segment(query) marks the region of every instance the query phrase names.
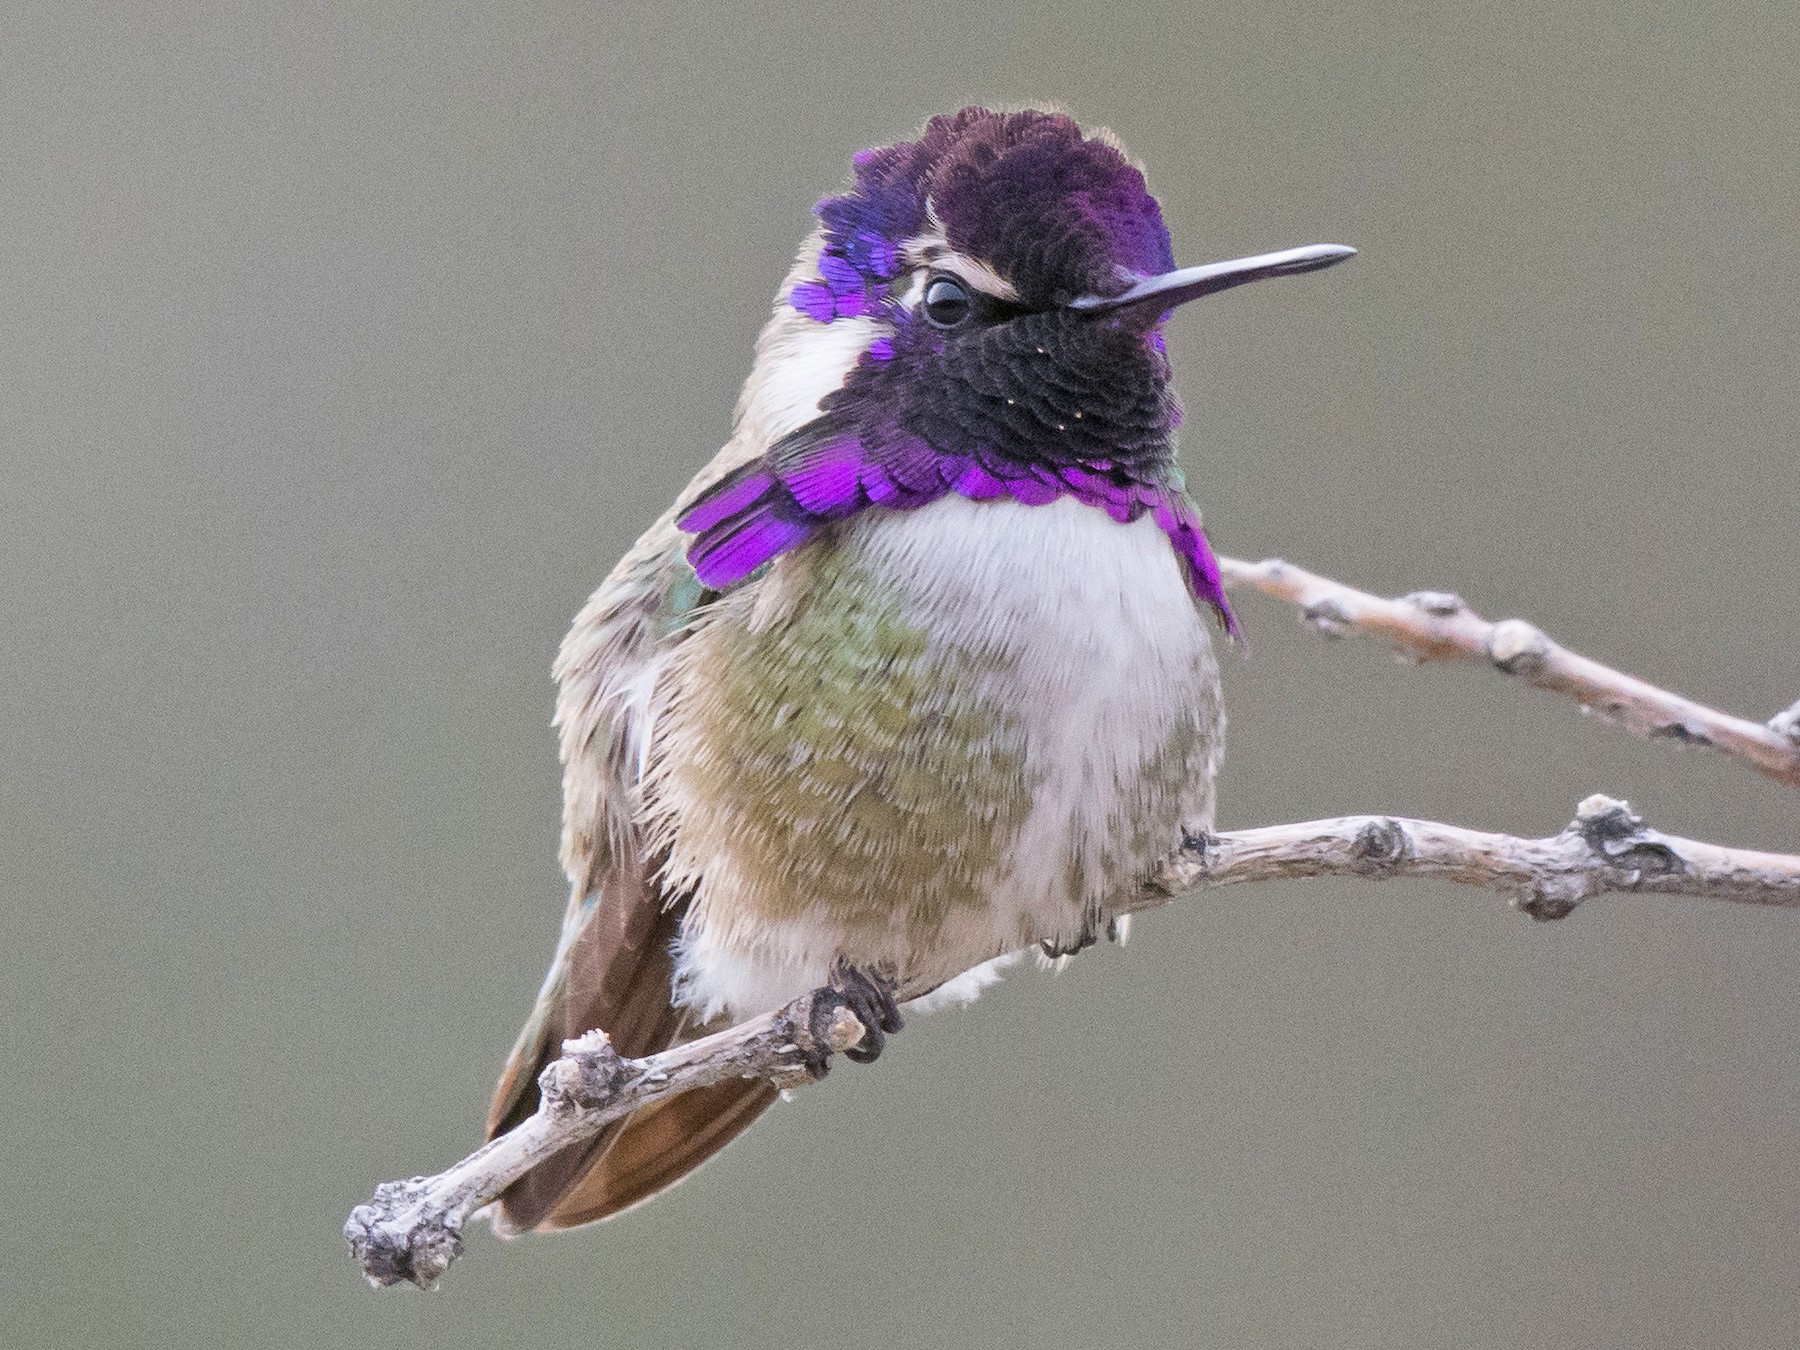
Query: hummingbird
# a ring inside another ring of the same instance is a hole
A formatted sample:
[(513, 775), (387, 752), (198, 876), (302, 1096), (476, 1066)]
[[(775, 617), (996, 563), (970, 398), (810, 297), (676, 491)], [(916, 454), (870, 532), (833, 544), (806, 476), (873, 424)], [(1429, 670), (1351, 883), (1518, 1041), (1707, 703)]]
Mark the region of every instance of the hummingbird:
[[(1328, 243), (1177, 269), (1159, 205), (1116, 137), (1052, 110), (971, 108), (930, 119), (911, 140), (856, 153), (846, 190), (823, 199), (761, 335), (728, 441), (582, 607), (554, 662), (564, 798), (561, 856), (572, 892), (551, 966), (491, 1102), (490, 1138), (536, 1110), (536, 1077), (565, 1039), (602, 1027), (623, 1056), (641, 1056), (761, 1014), (819, 986), (836, 986), (866, 1027), (852, 1058), (873, 1059), (906, 1011), (971, 998), (1022, 952), (1064, 958), (1124, 929), (1112, 912), (1186, 836), (1211, 829), (1224, 720), (1212, 630), (1239, 631), (1174, 447), (1180, 418), (1162, 327), (1180, 304), (1253, 281), (1331, 267), (1355, 251)], [(693, 1091), (643, 1109), (541, 1164), (504, 1194), (495, 1223), (503, 1232), (569, 1228), (615, 1215), (678, 1181), (748, 1127), (778, 1096), (767, 1083), (743, 1079)]]

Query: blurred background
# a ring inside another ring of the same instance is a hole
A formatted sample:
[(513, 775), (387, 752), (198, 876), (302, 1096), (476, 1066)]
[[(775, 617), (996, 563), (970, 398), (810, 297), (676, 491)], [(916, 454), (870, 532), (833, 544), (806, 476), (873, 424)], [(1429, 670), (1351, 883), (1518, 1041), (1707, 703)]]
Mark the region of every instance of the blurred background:
[[(1597, 901), (1562, 925), (1534, 926), (1491, 896), (1413, 882), (1257, 886), (1175, 904), (1058, 976), (1021, 972), (970, 1010), (918, 1020), (875, 1070), (841, 1069), (650, 1208), (599, 1229), (502, 1245), (481, 1227), (437, 1295), (364, 1287), (338, 1229), (378, 1181), (446, 1166), (476, 1142), (491, 1083), (546, 965), (563, 905), (549, 660), (582, 598), (719, 443), (777, 281), (851, 153), (969, 101), (1054, 100), (1119, 132), (1148, 169), (1185, 262), (1332, 239), (1364, 250), (1347, 268), (1186, 308), (1171, 325), (1189, 474), (1221, 552), (1285, 555), (1373, 590), (1456, 589), (1489, 616), (1526, 615), (1582, 651), (1761, 720), (1800, 696), (1796, 427), (1800, 422), (1800, 33), (1789, 5), (1012, 3), (869, 6), (11, 4), (0, 54), (0, 990), (6, 1026), (0, 1117), (12, 1201), (0, 1248), (9, 1343), (34, 1346), (467, 1344), (1508, 1347), (1787, 1344), (1800, 1317), (1800, 923), (1793, 914), (1653, 898)], [(1663, 828), (1734, 844), (1800, 849), (1800, 799), (1722, 759), (1632, 739), (1480, 669), (1406, 669), (1369, 642), (1328, 644), (1270, 601), (1240, 600), (1253, 653), (1225, 664), (1231, 723), (1222, 826), (1381, 809), (1536, 835), (1558, 830), (1591, 790), (1630, 796)]]

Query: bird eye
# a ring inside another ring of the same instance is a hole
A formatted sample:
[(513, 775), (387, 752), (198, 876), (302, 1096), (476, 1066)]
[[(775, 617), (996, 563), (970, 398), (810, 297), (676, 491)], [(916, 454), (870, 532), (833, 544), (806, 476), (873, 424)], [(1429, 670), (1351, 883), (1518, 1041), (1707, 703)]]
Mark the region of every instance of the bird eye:
[(973, 299), (968, 289), (960, 282), (950, 276), (938, 275), (928, 282), (922, 302), (923, 313), (931, 324), (940, 329), (953, 329), (965, 322), (974, 311)]

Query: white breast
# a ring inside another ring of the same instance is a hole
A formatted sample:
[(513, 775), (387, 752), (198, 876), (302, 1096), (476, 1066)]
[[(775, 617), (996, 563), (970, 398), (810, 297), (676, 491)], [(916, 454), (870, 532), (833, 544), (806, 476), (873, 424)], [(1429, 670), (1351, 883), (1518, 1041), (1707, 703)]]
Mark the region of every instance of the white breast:
[[(996, 881), (990, 922), (994, 930), (1067, 940), (1079, 934), (1082, 907), (1109, 899), (1123, 865), (1145, 861), (1137, 834), (1152, 829), (1156, 856), (1178, 844), (1180, 831), (1211, 828), (1212, 793), (1223, 724), (1209, 630), (1166, 535), (1149, 516), (1121, 525), (1100, 510), (1067, 498), (1040, 506), (950, 498), (917, 512), (888, 514), (865, 531), (861, 547), (883, 574), (908, 578), (909, 610), (928, 619), (941, 641), (1005, 647), (1014, 653), (1001, 695), (1027, 719), (1028, 768), (1038, 785), (1026, 826)], [(1180, 725), (1201, 726), (1206, 752), (1172, 797), (1150, 778)], [(1061, 910), (1051, 932), (1044, 932), (1047, 913)]]
[[(950, 497), (913, 512), (870, 511), (858, 517), (842, 542), (866, 570), (894, 581), (907, 625), (928, 632), (932, 645), (978, 655), (987, 700), (1022, 717), (1031, 805), (1005, 857), (995, 858), (983, 908), (957, 911), (934, 935), (891, 934), (906, 953), (913, 988), (930, 987), (995, 956), (1045, 942), (1071, 948), (1106, 905), (1179, 843), (1182, 832), (1208, 829), (1223, 720), (1209, 630), (1167, 537), (1148, 516), (1126, 526), (1069, 498), (1036, 507)], [(856, 960), (897, 955), (870, 949), (868, 934), (825, 935), (826, 916), (760, 925), (753, 948), (703, 922), (695, 912), (684, 933), (678, 973), (684, 1000), (710, 1017), (724, 1010), (741, 1017), (765, 1010), (826, 981), (836, 949)], [(971, 996), (993, 977), (956, 981), (943, 994)]]

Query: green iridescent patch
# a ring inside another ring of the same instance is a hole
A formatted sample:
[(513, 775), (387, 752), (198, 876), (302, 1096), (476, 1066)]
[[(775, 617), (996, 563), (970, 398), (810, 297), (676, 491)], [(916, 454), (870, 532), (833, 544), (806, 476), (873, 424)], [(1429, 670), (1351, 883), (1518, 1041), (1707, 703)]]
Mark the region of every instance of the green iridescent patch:
[(1024, 726), (1019, 712), (988, 692), (1005, 657), (933, 644), (924, 628), (906, 619), (899, 599), (836, 549), (826, 547), (796, 583), (807, 588), (781, 620), (753, 632), (734, 622), (709, 631), (714, 699), (701, 737), (722, 751), (687, 767), (690, 799), (707, 804), (767, 918), (794, 918), (820, 908), (845, 926), (930, 931), (955, 911), (986, 904), (985, 880), (996, 859), (1007, 857), (1029, 811), (1035, 785), (1027, 779)]

